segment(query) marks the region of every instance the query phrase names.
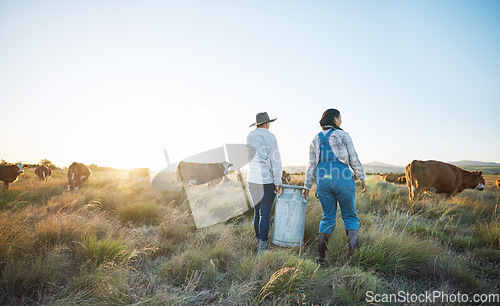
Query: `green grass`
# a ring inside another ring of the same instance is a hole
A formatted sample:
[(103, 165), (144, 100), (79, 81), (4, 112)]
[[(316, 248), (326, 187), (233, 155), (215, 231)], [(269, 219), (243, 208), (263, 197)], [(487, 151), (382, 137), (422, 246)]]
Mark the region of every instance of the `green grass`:
[(439, 254), (439, 249), (430, 242), (412, 237), (401, 232), (385, 229), (373, 229), (369, 232), (365, 232), (366, 241), (353, 260), (361, 266), (368, 269), (372, 269), (387, 276), (411, 276), (424, 275), (430, 271), (433, 262)]
[(79, 243), (75, 253), (76, 261), (85, 264), (89, 263), (92, 266), (96, 267), (104, 263), (109, 262), (119, 263), (124, 261), (129, 260), (133, 257), (134, 253), (131, 248), (123, 238), (108, 236), (100, 238), (92, 234), (91, 234), (84, 237)]
[(149, 202), (137, 202), (122, 206), (117, 208), (117, 213), (119, 220), (126, 223), (129, 222), (136, 224), (156, 225), (159, 224), (162, 216), (160, 206), (155, 203)]

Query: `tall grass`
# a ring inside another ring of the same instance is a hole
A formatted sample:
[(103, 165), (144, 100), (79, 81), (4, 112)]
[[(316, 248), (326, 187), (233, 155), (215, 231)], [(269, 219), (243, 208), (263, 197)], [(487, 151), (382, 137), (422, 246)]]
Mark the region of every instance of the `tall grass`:
[(75, 254), (75, 260), (83, 264), (90, 263), (94, 268), (104, 263), (108, 262), (119, 263), (131, 259), (135, 254), (132, 249), (123, 238), (119, 237), (107, 236), (99, 239), (96, 235), (91, 234), (84, 237), (78, 244)]
[(497, 222), (487, 222), (481, 223), (476, 227), (475, 232), (476, 236), (482, 244), (493, 249), (500, 250), (500, 222), (496, 221)]
[(147, 202), (136, 202), (123, 206), (117, 207), (117, 213), (118, 217), (121, 221), (125, 223), (130, 222), (136, 224), (140, 224), (155, 225), (160, 223), (161, 217), (161, 211), (159, 206), (157, 203)]
[(67, 273), (71, 267), (71, 261), (65, 248), (57, 248), (44, 253), (33, 254), (29, 256), (20, 256), (15, 260), (10, 260), (3, 266), (0, 281), (0, 304), (8, 304), (12, 303), (31, 304), (33, 300), (37, 300), (42, 296), (56, 293), (60, 288), (65, 286), (64, 280), (67, 280)]
[(0, 267), (1, 267), (17, 255), (23, 247), (23, 245), (28, 245), (31, 240), (29, 233), (23, 230), (23, 224), (26, 220), (25, 216), (19, 215), (13, 217), (8, 213), (0, 213)]
[(369, 268), (388, 276), (410, 276), (423, 275), (427, 273), (431, 270), (432, 262), (438, 255), (439, 249), (431, 243), (417, 239), (407, 235), (390, 230), (376, 230), (372, 228), (370, 232), (364, 232), (366, 241), (356, 254), (355, 260), (363, 267)]
[[(442, 290), (449, 293), (499, 293), (498, 277), (500, 257), (498, 204), (500, 200), (500, 192), (493, 190), (464, 192), (449, 201), (438, 195), (425, 196), (414, 202), (408, 201), (408, 188), (379, 181), (375, 176), (368, 179), (369, 190), (365, 194), (357, 193), (356, 203), (360, 226), (360, 247), (351, 258), (348, 253), (347, 238), (339, 212), (337, 224), (328, 242), (327, 265), (316, 265), (318, 227), (322, 211), (313, 189), (310, 194), (305, 223), (305, 245), (302, 249), (274, 248), (257, 257), (251, 212), (207, 228), (197, 229), (185, 193), (155, 191), (147, 179), (126, 177), (124, 172), (95, 172), (78, 192), (63, 191), (67, 180), (64, 172), (57, 172), (47, 182), (39, 183), (29, 171), (5, 193), (0, 193), (0, 305), (35, 304), (173, 304), (180, 305), (203, 304), (239, 305), (260, 304), (283, 305), (295, 304), (356, 305), (365, 303), (366, 292), (383, 293), (406, 291), (421, 293), (427, 290)], [(303, 177), (294, 176), (295, 183), (301, 184)]]

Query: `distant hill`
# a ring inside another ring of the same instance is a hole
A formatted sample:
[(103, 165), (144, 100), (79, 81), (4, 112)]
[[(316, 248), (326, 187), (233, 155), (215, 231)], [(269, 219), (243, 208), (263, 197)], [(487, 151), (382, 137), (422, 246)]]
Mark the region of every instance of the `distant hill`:
[(374, 161), (376, 162), (367, 163), (363, 164), (364, 169), (366, 173), (404, 173), (405, 170), (403, 166), (398, 166)]
[(283, 169), (284, 170), (289, 173), (298, 173), (305, 172), (307, 167), (305, 166), (284, 166)]
[(450, 162), (448, 163), (452, 164), (469, 171), (475, 171), (473, 170), (479, 171), (479, 170), (483, 172), (483, 174), (493, 174), (497, 175), (500, 174), (500, 163), (492, 162), (473, 161), (467, 160), (461, 160), (463, 161)]
[(481, 167), (500, 167), (500, 163), (492, 162), (473, 161), (467, 160), (461, 160), (463, 161), (448, 162), (451, 164), (462, 167), (466, 166)]

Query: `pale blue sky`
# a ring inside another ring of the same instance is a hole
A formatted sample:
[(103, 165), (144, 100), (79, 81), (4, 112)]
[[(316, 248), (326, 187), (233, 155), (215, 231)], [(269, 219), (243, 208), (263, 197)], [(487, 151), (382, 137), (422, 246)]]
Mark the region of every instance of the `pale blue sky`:
[(500, 111), (500, 1), (83, 1), (0, 1), (0, 108), (3, 126), (0, 135), (0, 159), (33, 163), (46, 158), (61, 166), (67, 166), (73, 161), (116, 167), (148, 167), (157, 170), (165, 167), (162, 148), (168, 149), (172, 161), (228, 143), (243, 143), (257, 112), (265, 111), (278, 119), (270, 128), (278, 139), (284, 165), (306, 165), (309, 142), (319, 130), (318, 122), (324, 109), (337, 107), (343, 115), (343, 129), (350, 133), (362, 163), (378, 161), (402, 166), (415, 159), (500, 161), (500, 138), (498, 126)]

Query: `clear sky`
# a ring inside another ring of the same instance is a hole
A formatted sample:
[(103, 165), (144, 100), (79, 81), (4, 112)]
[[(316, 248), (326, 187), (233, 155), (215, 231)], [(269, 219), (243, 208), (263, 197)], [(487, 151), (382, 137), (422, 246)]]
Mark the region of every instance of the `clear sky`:
[(144, 167), (161, 171), (166, 165), (162, 149), (167, 148), (172, 162), (226, 143), (244, 143), (256, 113), (266, 111), (278, 120), (270, 126), (278, 140), (284, 165), (303, 165), (307, 163), (309, 142), (319, 130), (319, 119), (326, 108), (337, 108), (343, 116), (343, 130), (349, 131), (362, 163), (377, 161), (403, 166), (415, 159), (500, 161), (500, 1), (433, 1), (194, 1), (47, 1), (1, 0), (0, 5), (0, 158), (12, 162), (36, 163), (47, 158), (59, 166), (67, 166), (73, 161), (121, 168)]

